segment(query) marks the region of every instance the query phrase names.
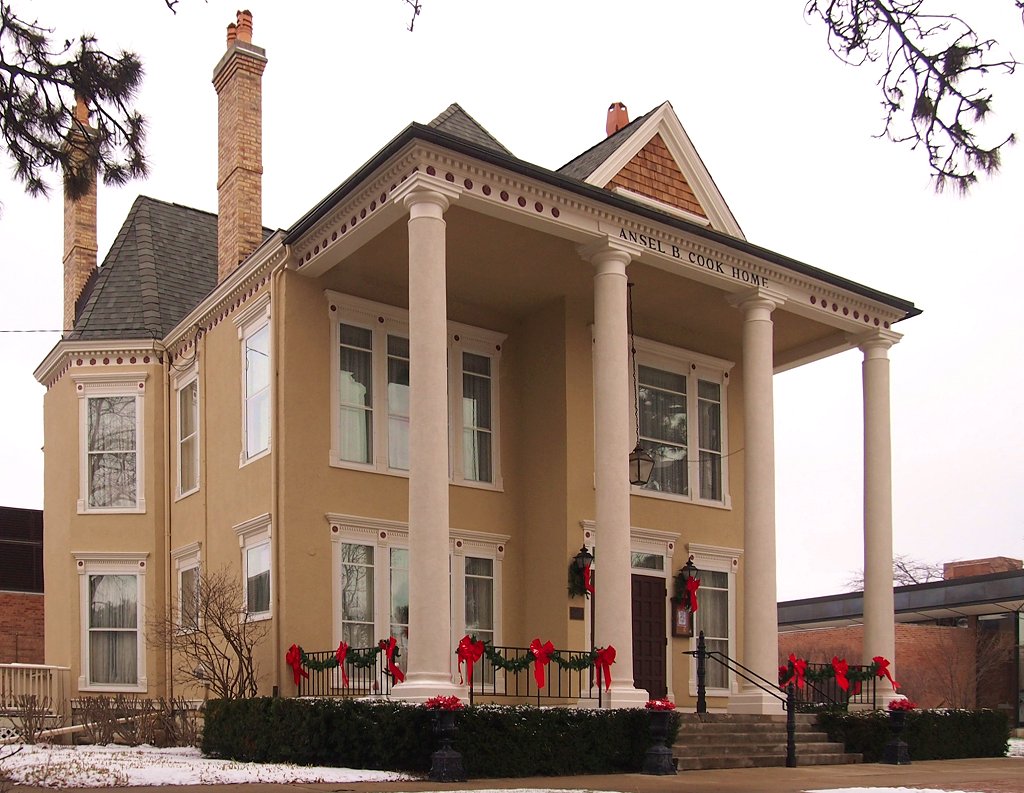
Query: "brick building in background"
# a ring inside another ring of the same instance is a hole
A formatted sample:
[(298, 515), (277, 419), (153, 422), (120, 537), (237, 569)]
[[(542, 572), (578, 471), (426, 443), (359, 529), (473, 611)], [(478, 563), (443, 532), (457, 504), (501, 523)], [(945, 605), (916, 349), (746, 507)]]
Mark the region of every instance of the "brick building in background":
[[(922, 707), (980, 707), (1007, 711), (1013, 725), (1024, 725), (1024, 570), (1021, 560), (999, 557), (945, 563), (943, 580), (894, 588), (896, 654), (899, 660), (896, 676), (903, 692)], [(792, 653), (813, 663), (829, 663), (834, 654), (851, 662), (864, 656), (862, 613), (862, 592), (855, 592), (779, 603), (779, 650), (781, 663)]]
[(43, 529), (43, 510), (0, 507), (0, 663), (44, 663)]

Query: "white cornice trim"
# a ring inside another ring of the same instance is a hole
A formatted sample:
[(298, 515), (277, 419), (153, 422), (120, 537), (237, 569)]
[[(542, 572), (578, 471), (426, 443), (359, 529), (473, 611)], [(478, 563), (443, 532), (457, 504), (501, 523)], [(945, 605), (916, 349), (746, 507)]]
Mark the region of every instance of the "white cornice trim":
[[(71, 367), (72, 360), (79, 358), (113, 359), (106, 366), (137, 366), (140, 361), (130, 362), (132, 356), (138, 357), (153, 356), (152, 366), (161, 364), (164, 349), (161, 343), (151, 340), (87, 340), (61, 341), (56, 344), (34, 371), (34, 376), (39, 383), (48, 387)], [(118, 356), (124, 359), (120, 364), (115, 361)]]

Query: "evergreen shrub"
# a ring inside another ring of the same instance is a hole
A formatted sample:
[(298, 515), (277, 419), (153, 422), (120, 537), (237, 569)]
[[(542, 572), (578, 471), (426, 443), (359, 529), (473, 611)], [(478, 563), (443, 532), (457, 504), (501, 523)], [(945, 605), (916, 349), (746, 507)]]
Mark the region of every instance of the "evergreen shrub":
[[(1007, 750), (1010, 727), (1005, 713), (989, 710), (932, 709), (907, 711), (904, 729), (898, 737), (907, 743), (911, 760), (930, 760), (1004, 756)], [(851, 713), (833, 711), (819, 713), (819, 723), (831, 740), (844, 743), (848, 752), (863, 753), (865, 762), (877, 762), (881, 759), (884, 747), (892, 737), (888, 712), (882, 711)]]
[[(202, 746), (205, 755), (242, 761), (275, 762), (425, 773), (430, 767), (430, 755), (439, 746), (432, 730), (432, 716), (426, 709), (401, 703), (335, 699), (260, 698), (243, 700), (220, 700), (208, 702)], [(642, 709), (610, 710), (483, 705), (457, 711), (454, 748), (462, 754), (467, 775), (478, 778), (639, 772), (650, 743), (647, 711)], [(678, 731), (679, 719), (674, 717), (669, 736), (670, 746)]]

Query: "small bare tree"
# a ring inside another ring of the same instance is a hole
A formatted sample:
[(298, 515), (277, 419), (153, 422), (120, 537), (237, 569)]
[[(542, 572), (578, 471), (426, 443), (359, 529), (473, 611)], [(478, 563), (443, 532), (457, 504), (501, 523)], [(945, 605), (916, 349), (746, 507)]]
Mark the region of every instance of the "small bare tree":
[[(904, 554), (899, 554), (894, 557), (892, 566), (893, 570), (893, 585), (898, 586), (903, 586), (943, 580), (943, 564), (923, 561)], [(848, 591), (861, 591), (864, 587), (864, 575), (862, 569), (853, 572), (844, 584)]]
[[(152, 646), (171, 653), (176, 682), (202, 681), (214, 696), (225, 699), (237, 699), (257, 696), (258, 668), (254, 658), (254, 650), (268, 634), (269, 622), (251, 620), (245, 609), (243, 593), (238, 577), (225, 568), (212, 573), (202, 572), (198, 578), (196, 601), (189, 603), (182, 610), (180, 601), (175, 603), (171, 613), (152, 617), (149, 622), (148, 641)], [(182, 625), (181, 614), (186, 614), (188, 624)]]

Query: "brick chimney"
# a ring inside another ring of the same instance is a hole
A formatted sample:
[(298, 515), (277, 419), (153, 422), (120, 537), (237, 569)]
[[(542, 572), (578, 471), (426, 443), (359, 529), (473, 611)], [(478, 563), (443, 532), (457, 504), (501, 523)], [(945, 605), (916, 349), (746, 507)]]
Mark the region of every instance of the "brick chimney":
[(620, 102), (615, 102), (609, 105), (606, 124), (606, 135), (610, 136), (629, 124), (628, 111), (625, 105)]
[(261, 79), (267, 60), (264, 49), (252, 44), (252, 14), (246, 10), (237, 12), (237, 22), (227, 27), (227, 50), (213, 71), (213, 82), (218, 98), (218, 282), (223, 281), (262, 241), (262, 134)]
[[(73, 328), (76, 318), (76, 304), (90, 276), (97, 267), (97, 197), (95, 173), (93, 173), (86, 194), (77, 199), (64, 198), (64, 295), (62, 328), (66, 333)], [(85, 101), (78, 96), (74, 113), (75, 120), (68, 136), (73, 161), (76, 165), (85, 161), (88, 137), (92, 129), (89, 125), (89, 114)]]

